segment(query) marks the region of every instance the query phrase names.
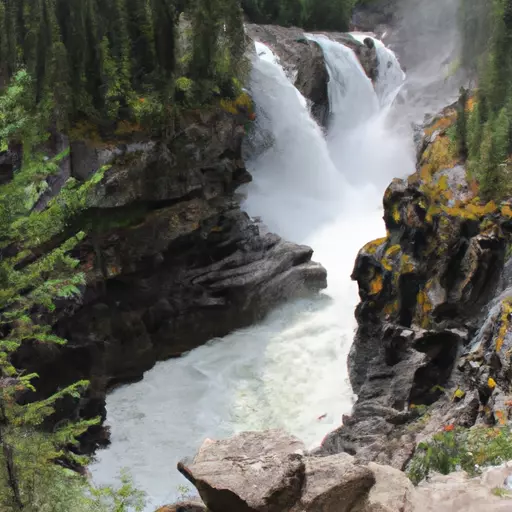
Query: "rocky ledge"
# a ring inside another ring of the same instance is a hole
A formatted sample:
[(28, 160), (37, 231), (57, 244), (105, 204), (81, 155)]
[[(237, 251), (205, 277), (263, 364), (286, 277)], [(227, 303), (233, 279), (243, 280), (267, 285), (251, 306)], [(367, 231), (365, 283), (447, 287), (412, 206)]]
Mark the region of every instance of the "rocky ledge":
[[(55, 326), (58, 334), (69, 340), (67, 346), (56, 349), (39, 345), (25, 346), (17, 356), (17, 365), (41, 376), (38, 392), (43, 395), (79, 379), (89, 379), (91, 383), (87, 396), (79, 403), (74, 400), (61, 404), (60, 416), (105, 416), (105, 393), (114, 384), (138, 379), (159, 360), (179, 355), (210, 340), (257, 321), (280, 301), (320, 290), (326, 286), (326, 270), (311, 261), (312, 249), (286, 242), (263, 228), (242, 211), (235, 189), (251, 180), (241, 158), (241, 147), (247, 116), (237, 108), (237, 102), (247, 103), (247, 97), (231, 102), (221, 101), (222, 107), (183, 112), (165, 136), (152, 139), (134, 129), (132, 133), (107, 140), (86, 138), (71, 142), (71, 156), (63, 167), (58, 183), (63, 183), (68, 175), (82, 181), (103, 164), (112, 166), (93, 190), (86, 207), (75, 220), (72, 228), (86, 230), (87, 236), (75, 252), (88, 279), (80, 304), (64, 304), (62, 317)], [(92, 430), (83, 444), (93, 448), (102, 431)]]
[(224, 441), (206, 441), (192, 460), (179, 463), (178, 468), (197, 489), (205, 505), (184, 503), (162, 508), (158, 512), (359, 512), (478, 512), (482, 510), (493, 512), (504, 512), (510, 509), (510, 502), (493, 494), (491, 490), (501, 486), (512, 473), (512, 464), (488, 471), (482, 477), (470, 479), (461, 473), (435, 477), (416, 488), (402, 472), (394, 468), (372, 462), (363, 464), (345, 452), (320, 458), (307, 453), (304, 446), (299, 440), (280, 431), (269, 431), (264, 433), (246, 432)]

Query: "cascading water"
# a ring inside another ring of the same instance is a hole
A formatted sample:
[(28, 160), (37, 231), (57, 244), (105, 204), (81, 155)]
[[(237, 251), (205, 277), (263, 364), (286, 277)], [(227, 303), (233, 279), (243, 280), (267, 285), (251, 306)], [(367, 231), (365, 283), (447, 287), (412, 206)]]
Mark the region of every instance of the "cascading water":
[[(351, 50), (318, 35), (317, 40), (323, 49), (331, 77), (329, 88), (332, 116), (326, 140), (308, 112), (305, 100), (286, 78), (284, 72), (268, 48), (258, 44), (253, 70), (251, 92), (257, 105), (258, 131), (269, 134), (272, 143), (259, 148), (246, 163), (255, 180), (246, 190), (247, 198), (244, 205), (249, 214), (262, 217), (264, 223), (285, 238), (310, 245), (315, 249), (315, 256), (329, 271), (329, 287), (326, 292), (310, 299), (298, 300), (281, 307), (260, 324), (214, 341), (176, 360), (160, 363), (139, 383), (117, 389), (107, 398), (108, 421), (112, 428), (112, 446), (98, 453), (98, 463), (90, 467), (96, 482), (111, 482), (121, 468), (129, 467), (138, 487), (147, 491), (151, 499), (148, 509), (176, 499), (178, 486), (184, 482), (175, 469), (176, 462), (184, 456), (193, 454), (203, 439), (224, 437), (238, 431), (281, 427), (300, 437), (310, 446), (318, 444), (324, 435), (339, 425), (342, 414), (351, 410), (352, 396), (346, 373), (346, 359), (355, 326), (353, 308), (357, 301), (357, 286), (349, 280), (357, 250), (366, 242), (384, 232), (380, 206), (383, 189), (392, 177), (409, 173), (414, 168), (413, 153), (405, 142), (386, 126), (380, 100)], [(393, 92), (383, 83), (380, 88), (389, 97)]]
[(378, 73), (379, 77), (375, 85), (375, 90), (380, 101), (381, 108), (389, 108), (393, 103), (405, 82), (406, 76), (394, 52), (387, 48), (384, 43), (371, 34), (356, 32), (350, 34), (357, 40), (363, 43), (366, 38), (370, 37), (374, 42), (379, 63), (378, 68)]

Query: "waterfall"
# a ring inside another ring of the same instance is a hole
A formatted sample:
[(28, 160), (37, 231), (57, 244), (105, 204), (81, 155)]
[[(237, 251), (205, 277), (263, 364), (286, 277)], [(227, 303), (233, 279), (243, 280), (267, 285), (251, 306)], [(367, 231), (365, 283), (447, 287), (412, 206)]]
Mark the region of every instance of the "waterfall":
[[(256, 132), (271, 132), (273, 144), (265, 151), (246, 162), (253, 179), (244, 208), (251, 214), (263, 217), (266, 226), (286, 239), (301, 243), (320, 225), (334, 218), (339, 202), (344, 200), (340, 195), (344, 189), (344, 180), (331, 161), (328, 148), (321, 129), (311, 116), (305, 99), (291, 83), (277, 60), (266, 46), (257, 42), (257, 51), (260, 58), (254, 62), (251, 78), (251, 94), (257, 107), (257, 120)], [(293, 223), (288, 222), (290, 218), (294, 219)]]
[[(383, 103), (351, 50), (322, 36), (312, 36), (323, 49), (331, 78), (329, 89), (331, 117), (326, 137), (310, 115), (304, 99), (288, 80), (276, 57), (264, 45), (258, 44), (251, 79), (251, 92), (257, 104), (257, 132), (268, 134), (268, 140), (246, 161), (254, 180), (247, 186), (244, 207), (250, 215), (259, 216), (268, 227), (285, 238), (312, 246), (315, 251), (314, 259), (327, 267), (329, 287), (323, 294), (285, 304), (257, 325), (211, 342), (178, 359), (160, 363), (139, 383), (122, 387), (110, 394), (107, 401), (108, 421), (112, 428), (112, 446), (98, 453), (98, 462), (90, 468), (96, 482), (109, 482), (123, 466), (130, 468), (137, 485), (148, 492), (151, 501), (148, 511), (178, 498), (178, 486), (185, 482), (175, 469), (178, 460), (195, 452), (205, 437), (220, 438), (239, 431), (283, 428), (303, 439), (309, 447), (317, 445), (325, 434), (340, 425), (342, 414), (350, 411), (353, 399), (347, 376), (346, 360), (356, 326), (353, 311), (358, 299), (356, 284), (349, 279), (358, 249), (369, 240), (383, 235), (381, 200), (384, 188), (393, 177), (408, 174), (414, 169), (414, 154), (406, 139), (398, 135), (386, 124)], [(390, 74), (382, 73), (379, 83), (382, 91), (390, 91)]]
[(363, 44), (365, 39), (370, 38), (374, 42), (377, 54), (378, 64), (378, 78), (374, 88), (382, 108), (389, 108), (393, 103), (405, 82), (406, 76), (394, 52), (385, 46), (386, 45), (372, 34), (360, 32), (352, 32), (351, 36)]

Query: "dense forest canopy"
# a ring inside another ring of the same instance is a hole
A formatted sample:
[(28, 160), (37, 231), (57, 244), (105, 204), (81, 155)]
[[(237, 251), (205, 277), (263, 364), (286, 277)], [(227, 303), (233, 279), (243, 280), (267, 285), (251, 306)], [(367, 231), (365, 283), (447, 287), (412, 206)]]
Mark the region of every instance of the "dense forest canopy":
[(166, 114), (173, 115), (181, 109), (207, 105), (218, 97), (223, 99), (239, 93), (244, 71), (245, 37), (239, 0), (0, 0), (0, 150), (16, 156), (10, 178), (0, 183), (0, 507), (1, 511), (101, 512), (142, 510), (144, 500), (124, 475), (119, 489), (93, 487), (85, 477), (74, 470), (88, 463), (88, 458), (80, 454), (77, 438), (100, 422), (100, 418), (56, 423), (52, 417), (64, 399), (78, 402), (90, 383), (84, 380), (55, 391), (55, 395), (32, 401), (39, 376), (26, 373), (13, 362), (21, 346), (66, 344), (65, 340), (54, 334), (52, 327), (62, 303), (73, 304), (83, 293), (86, 280), (72, 251), (86, 234), (73, 229), (73, 220), (86, 206), (90, 192), (108, 170), (102, 167), (85, 182), (70, 178), (41, 208), (39, 201), (69, 153), (69, 147), (51, 159), (48, 142), (63, 134), (72, 135), (80, 123), (115, 127), (117, 121), (151, 121), (158, 124)]
[(462, 21), (463, 47), (462, 62), (467, 64), (477, 75), (477, 88), (475, 96), (475, 105), (469, 116), (463, 115), (461, 134), (462, 154), (468, 156), (468, 171), (479, 179), (482, 197), (488, 199), (498, 199), (512, 192), (511, 181), (512, 126), (510, 121), (512, 114), (512, 20), (512, 0), (469, 0), (462, 4)]
[[(52, 109), (55, 121), (63, 128), (71, 121), (84, 116), (103, 120), (125, 118), (145, 109), (150, 111), (174, 102), (177, 87), (188, 91), (193, 88), (205, 98), (215, 87), (224, 89), (237, 74), (244, 48), (241, 10), (237, 0), (64, 0), (1, 0), (0, 8), (0, 84), (6, 85), (20, 68), (25, 69), (33, 80), (32, 98), (34, 103)], [(186, 48), (178, 48), (178, 37), (186, 41)]]
[(244, 10), (250, 20), (256, 23), (276, 23), (284, 25), (291, 25), (303, 27), (308, 30), (331, 30), (344, 31), (348, 30), (353, 7), (358, 0), (241, 0)]

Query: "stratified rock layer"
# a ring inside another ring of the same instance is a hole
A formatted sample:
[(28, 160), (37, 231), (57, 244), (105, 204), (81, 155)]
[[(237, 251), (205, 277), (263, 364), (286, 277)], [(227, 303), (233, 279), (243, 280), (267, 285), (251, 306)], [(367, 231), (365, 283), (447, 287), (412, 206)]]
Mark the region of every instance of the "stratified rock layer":
[[(38, 391), (42, 396), (81, 378), (92, 381), (88, 394), (80, 403), (72, 400), (62, 404), (59, 415), (105, 416), (104, 404), (106, 390), (114, 384), (138, 379), (159, 360), (179, 355), (208, 341), (259, 320), (279, 302), (319, 290), (326, 286), (326, 270), (311, 261), (312, 249), (283, 241), (276, 235), (267, 232), (242, 211), (234, 190), (251, 179), (241, 159), (241, 147), (247, 115), (237, 110), (237, 103), (224, 101), (223, 108), (213, 107), (199, 111), (182, 112), (168, 133), (154, 140), (135, 131), (124, 142), (118, 137), (106, 142), (71, 142), (71, 164), (64, 171), (79, 180), (87, 179), (99, 166), (110, 164), (110, 168), (93, 190), (86, 209), (74, 221), (73, 230), (83, 229), (88, 235), (75, 252), (88, 279), (80, 304), (64, 304), (55, 330), (69, 341), (65, 347), (53, 349), (39, 345), (25, 345), (18, 355), (17, 365), (42, 376)], [(102, 433), (91, 429), (91, 441)]]

